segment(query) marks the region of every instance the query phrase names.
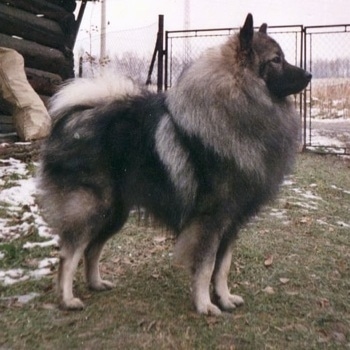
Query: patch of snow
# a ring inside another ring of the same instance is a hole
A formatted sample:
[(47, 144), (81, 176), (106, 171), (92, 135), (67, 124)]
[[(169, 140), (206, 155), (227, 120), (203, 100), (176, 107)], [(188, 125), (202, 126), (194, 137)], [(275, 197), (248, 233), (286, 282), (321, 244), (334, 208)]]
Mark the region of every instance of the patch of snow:
[(350, 191), (349, 190), (345, 190), (334, 185), (329, 186), (334, 189), (338, 190), (346, 194), (350, 194)]
[(348, 118), (341, 117), (333, 119), (332, 118), (318, 119), (317, 118), (317, 122), (322, 123), (328, 124), (329, 123), (339, 123), (348, 122), (349, 120)]
[(24, 249), (30, 249), (36, 247), (45, 247), (54, 246), (58, 246), (58, 237), (54, 236), (51, 240), (42, 242), (26, 242), (23, 246)]
[(17, 146), (18, 145), (28, 146), (31, 145), (31, 142), (16, 142)]
[(336, 225), (338, 225), (345, 228), (350, 228), (350, 224), (340, 221), (335, 222), (338, 224)]
[[(298, 206), (302, 208), (313, 210), (317, 210), (318, 208), (318, 203), (315, 201), (324, 201), (321, 197), (314, 194), (311, 191), (302, 189), (296, 187), (291, 190), (297, 194), (297, 196), (290, 196), (288, 199), (291, 204), (294, 205)], [(301, 200), (306, 199), (306, 202)]]
[(303, 202), (298, 201), (294, 202), (291, 202), (292, 205), (298, 206), (305, 209), (314, 210), (318, 210), (318, 207), (316, 203), (310, 201), (308, 202)]
[(33, 292), (30, 293), (25, 295), (17, 295), (8, 297), (4, 297), (0, 298), (0, 300), (3, 300), (16, 301), (21, 304), (24, 304), (30, 301), (39, 296), (40, 296), (40, 294)]
[[(35, 179), (29, 176), (26, 166), (27, 165), (19, 160), (11, 158), (7, 160), (0, 160), (0, 177), (6, 177), (16, 174), (17, 180), (11, 180), (14, 186), (3, 189), (0, 193), (0, 201), (6, 208), (7, 212), (11, 213), (11, 218), (15, 217), (17, 220), (0, 219), (0, 224), (2, 228), (0, 231), (0, 241), (10, 241), (16, 239), (20, 236), (24, 236), (34, 228), (38, 229), (39, 236), (52, 239), (52, 233), (42, 218), (39, 209), (36, 204), (35, 201), (36, 188)], [(23, 214), (23, 209), (25, 210)]]
[(324, 200), (320, 197), (311, 193), (311, 191), (307, 191), (303, 193), (300, 193), (301, 196), (307, 199), (322, 200), (320, 201)]
[(344, 142), (341, 141), (333, 137), (322, 135), (319, 130), (312, 129), (311, 135), (312, 145), (313, 146), (335, 147), (345, 147)]
[(25, 275), (24, 270), (22, 269), (10, 269), (12, 270), (3, 271), (5, 270), (0, 270), (0, 282), (6, 286), (7, 285), (11, 285), (19, 282), (24, 281), (29, 279), (29, 276)]
[(270, 216), (273, 216), (277, 218), (285, 219), (287, 212), (287, 210), (283, 209), (279, 210), (281, 209), (272, 209), (270, 213)]
[(319, 219), (317, 219), (316, 222), (321, 225), (324, 225), (331, 226), (329, 223), (323, 220)]
[(38, 267), (40, 269), (41, 269), (54, 266), (55, 265), (58, 263), (58, 258), (45, 258), (39, 262)]
[(39, 296), (40, 296), (40, 294), (33, 292), (25, 295), (23, 295), (15, 296), (15, 297), (18, 301), (19, 302), (23, 304), (28, 302)]
[(290, 179), (285, 179), (282, 184), (282, 186), (291, 186), (296, 183), (292, 180)]
[[(38, 242), (28, 242), (23, 245), (24, 250), (36, 247), (58, 246), (58, 236), (54, 235), (41, 216), (40, 211), (35, 201), (36, 189), (35, 179), (28, 172), (26, 163), (11, 158), (4, 160), (0, 159), (0, 177), (2, 185), (9, 184), (13, 186), (2, 189), (0, 193), (0, 203), (6, 210), (8, 214), (8, 218), (0, 218), (0, 242), (10, 242), (19, 238), (27, 235), (35, 230), (46, 241)], [(51, 267), (57, 263), (58, 258), (46, 258), (40, 262), (35, 270), (14, 269), (4, 270), (0, 270), (0, 284), (9, 285), (33, 278), (39, 278), (51, 274)], [(6, 258), (5, 253), (0, 251), (0, 259)]]
[(30, 271), (29, 276), (35, 279), (39, 279), (45, 276), (52, 274), (52, 272), (51, 268), (40, 268), (32, 271)]
[(37, 269), (31, 270), (25, 270), (20, 268), (16, 269), (4, 270), (0, 270), (0, 282), (4, 285), (10, 285), (31, 279), (31, 278), (38, 279), (48, 275), (52, 274), (52, 267), (58, 262), (58, 258), (46, 258), (39, 262)]
[(0, 159), (0, 177), (15, 175), (18, 176), (26, 176), (27, 174), (26, 164), (16, 159), (10, 158), (8, 159)]
[(34, 205), (35, 200), (34, 199), (34, 195), (36, 190), (34, 182), (32, 178), (28, 179), (16, 181), (17, 185), (6, 189), (2, 190), (0, 194), (0, 201), (6, 203), (15, 207), (19, 207), (25, 205)]
[[(38, 232), (38, 235), (43, 238), (52, 238), (53, 234), (51, 229), (50, 228), (46, 226), (45, 227), (43, 223), (36, 222), (38, 221), (36, 219), (35, 222)], [(56, 240), (58, 241), (58, 237), (54, 236)]]
[(12, 269), (14, 270), (10, 270), (5, 274), (12, 278), (19, 278), (23, 275), (24, 271), (23, 269)]

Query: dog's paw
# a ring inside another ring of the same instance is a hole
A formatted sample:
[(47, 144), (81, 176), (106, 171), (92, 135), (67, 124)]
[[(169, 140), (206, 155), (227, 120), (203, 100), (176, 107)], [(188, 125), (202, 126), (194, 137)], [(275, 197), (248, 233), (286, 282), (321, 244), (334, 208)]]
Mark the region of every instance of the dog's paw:
[(239, 306), (243, 305), (245, 303), (244, 302), (243, 298), (237, 295), (231, 294), (227, 294), (229, 295), (222, 296), (218, 298), (218, 303), (221, 309), (226, 311), (230, 311), (234, 309)]
[(89, 284), (89, 288), (96, 291), (103, 291), (110, 290), (114, 288), (115, 288), (115, 284), (109, 281), (100, 279), (102, 280), (97, 281), (92, 283), (91, 281)]
[(60, 305), (61, 308), (65, 310), (80, 310), (84, 309), (84, 303), (78, 298), (70, 298), (72, 299), (64, 300), (62, 301)]
[(220, 309), (215, 305), (212, 303), (202, 303), (204, 304), (196, 305), (196, 309), (199, 314), (210, 315), (216, 316), (220, 316), (222, 313)]

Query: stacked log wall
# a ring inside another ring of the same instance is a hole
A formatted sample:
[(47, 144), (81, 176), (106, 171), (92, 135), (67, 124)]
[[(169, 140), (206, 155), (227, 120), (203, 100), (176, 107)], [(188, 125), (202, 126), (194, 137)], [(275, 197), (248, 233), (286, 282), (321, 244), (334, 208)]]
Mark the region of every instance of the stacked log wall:
[[(73, 49), (77, 26), (74, 14), (76, 4), (75, 0), (0, 0), (0, 47), (12, 48), (20, 53), (24, 58), (26, 74), (29, 82), (33, 88), (45, 102), (53, 95), (63, 80), (74, 77), (74, 68)], [(9, 117), (1, 116), (0, 121), (0, 133), (14, 131)], [(7, 110), (3, 110), (3, 106), (0, 102), (0, 115), (8, 114)]]

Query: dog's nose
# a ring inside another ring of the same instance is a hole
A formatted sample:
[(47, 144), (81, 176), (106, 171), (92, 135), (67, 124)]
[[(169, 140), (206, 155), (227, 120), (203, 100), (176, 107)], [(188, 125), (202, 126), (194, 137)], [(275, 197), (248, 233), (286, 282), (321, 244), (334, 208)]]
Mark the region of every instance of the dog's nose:
[(312, 77), (312, 74), (310, 72), (306, 71), (305, 71), (304, 75), (305, 73), (305, 78), (309, 81), (311, 81)]

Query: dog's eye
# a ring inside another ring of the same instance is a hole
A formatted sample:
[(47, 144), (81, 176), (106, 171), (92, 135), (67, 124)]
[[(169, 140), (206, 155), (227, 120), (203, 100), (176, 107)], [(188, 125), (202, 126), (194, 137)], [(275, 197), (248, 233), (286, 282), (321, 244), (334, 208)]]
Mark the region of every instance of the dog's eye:
[(276, 63), (278, 64), (282, 62), (281, 57), (279, 56), (275, 56), (271, 61), (271, 62)]

